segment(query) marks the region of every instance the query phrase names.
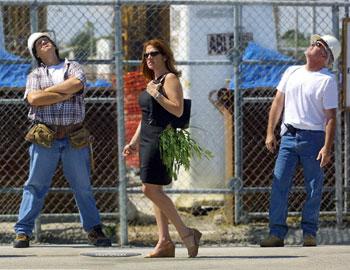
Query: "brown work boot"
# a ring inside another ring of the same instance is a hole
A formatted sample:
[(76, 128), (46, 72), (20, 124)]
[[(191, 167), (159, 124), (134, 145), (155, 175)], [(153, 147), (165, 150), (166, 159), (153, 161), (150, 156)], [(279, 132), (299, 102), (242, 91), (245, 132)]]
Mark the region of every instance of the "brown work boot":
[(268, 235), (270, 236), (263, 240), (262, 240), (260, 244), (261, 247), (284, 247), (284, 239), (282, 239), (278, 237), (273, 235)]
[(111, 240), (104, 235), (106, 234), (103, 233), (101, 225), (97, 225), (93, 227), (93, 229), (89, 232), (88, 233), (88, 239), (89, 243), (98, 247), (107, 247), (111, 246)]
[(317, 246), (316, 237), (312, 235), (308, 234), (309, 235), (305, 235), (303, 239), (303, 246), (306, 247), (313, 247)]
[(28, 235), (21, 233), (19, 234), (17, 234), (15, 239), (13, 243), (13, 247), (16, 248), (28, 248), (29, 246), (29, 240), (30, 240)]

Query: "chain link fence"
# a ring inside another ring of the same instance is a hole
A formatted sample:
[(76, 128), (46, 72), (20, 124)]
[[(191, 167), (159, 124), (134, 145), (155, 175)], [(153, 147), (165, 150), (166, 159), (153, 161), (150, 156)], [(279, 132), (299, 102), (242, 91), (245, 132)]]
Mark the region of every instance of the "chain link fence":
[[(88, 86), (86, 94), (86, 124), (94, 137), (94, 155), (96, 167), (92, 178), (97, 204), (109, 235), (117, 236), (113, 239), (125, 244), (129, 241), (139, 244), (155, 240), (155, 234), (146, 235), (154, 222), (151, 203), (141, 194), (137, 155), (122, 161), (120, 154), (123, 143), (130, 140), (140, 120), (140, 110), (138, 106), (138, 95), (147, 85), (139, 70), (143, 42), (152, 38), (162, 38), (170, 44), (179, 68), (182, 72), (181, 80), (185, 96), (192, 99), (192, 116), (189, 130), (194, 138), (214, 154), (211, 160), (192, 160), (190, 172), (181, 171), (177, 181), (167, 190), (188, 223), (208, 232), (215, 231), (216, 224), (249, 223), (266, 220), (275, 155), (269, 154), (264, 145), (268, 113), (277, 83), (287, 66), (304, 63), (304, 53), (312, 33), (330, 33), (339, 37), (341, 21), (348, 13), (347, 4), (337, 5), (330, 1), (281, 1), (277, 3), (273, 1), (172, 1), (106, 1), (102, 4), (89, 0), (81, 1), (1, 1), (0, 26), (0, 194), (0, 243), (9, 243), (14, 235), (13, 228), (21, 198), (22, 187), (28, 175), (28, 143), (23, 139), (29, 125), (27, 118), (28, 107), (23, 100), (26, 75), (32, 67), (25, 42), (32, 31), (49, 31), (53, 36), (62, 56), (79, 61), (87, 72)], [(79, 225), (78, 213), (73, 196), (59, 166), (40, 217), (36, 223), (35, 237), (39, 241), (74, 243), (87, 241)], [(349, 126), (342, 119), (348, 115), (339, 113), (334, 163), (326, 168), (325, 186), (321, 209), (322, 226), (340, 224), (347, 221), (349, 204), (348, 173), (348, 146), (343, 143), (344, 131)], [(298, 216), (305, 198), (302, 170), (298, 169), (290, 199), (290, 217)], [(210, 239), (209, 232), (204, 240), (223, 241), (236, 241), (222, 233)], [(340, 64), (334, 67), (334, 72), (341, 72)], [(251, 237), (243, 240), (253, 242)]]

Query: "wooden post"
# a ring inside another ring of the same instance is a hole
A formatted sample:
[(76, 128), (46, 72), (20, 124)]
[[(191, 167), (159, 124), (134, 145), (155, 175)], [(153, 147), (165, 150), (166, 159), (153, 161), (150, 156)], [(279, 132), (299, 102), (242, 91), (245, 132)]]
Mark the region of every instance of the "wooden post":
[[(217, 109), (224, 117), (224, 134), (225, 156), (225, 186), (230, 188), (231, 184), (234, 174), (233, 157), (234, 157), (233, 136), (233, 120), (232, 97), (232, 93), (225, 88), (218, 90), (214, 90), (209, 93), (209, 100)], [(234, 224), (234, 193), (224, 194), (224, 213), (225, 221), (230, 224)]]
[[(221, 108), (224, 116), (224, 125), (225, 131), (224, 129), (225, 145), (225, 181), (226, 186), (230, 186), (234, 173), (233, 162), (234, 151), (233, 146), (233, 116), (231, 111), (225, 108)], [(224, 212), (225, 218), (227, 223), (232, 224), (234, 223), (234, 194), (228, 194), (224, 196)]]

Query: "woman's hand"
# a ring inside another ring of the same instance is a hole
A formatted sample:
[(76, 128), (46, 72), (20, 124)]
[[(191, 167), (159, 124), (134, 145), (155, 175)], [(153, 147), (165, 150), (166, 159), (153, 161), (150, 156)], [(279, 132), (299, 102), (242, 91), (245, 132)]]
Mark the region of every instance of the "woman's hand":
[(137, 152), (137, 148), (136, 145), (135, 145), (131, 143), (130, 143), (126, 145), (125, 146), (123, 150), (123, 156), (125, 157), (131, 155), (129, 154), (134, 154)]
[(158, 96), (160, 92), (159, 92), (162, 87), (162, 84), (160, 83), (156, 84), (152, 81), (147, 84), (147, 85), (146, 91), (154, 98), (156, 98), (157, 94)]

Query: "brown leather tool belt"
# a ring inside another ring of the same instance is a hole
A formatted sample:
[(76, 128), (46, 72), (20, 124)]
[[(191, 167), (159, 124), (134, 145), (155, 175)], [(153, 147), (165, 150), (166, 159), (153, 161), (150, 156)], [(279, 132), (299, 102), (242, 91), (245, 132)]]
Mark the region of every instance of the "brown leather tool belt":
[(79, 124), (73, 124), (64, 126), (60, 125), (45, 125), (49, 128), (55, 132), (55, 134), (54, 138), (57, 139), (61, 139), (78, 130), (83, 128), (83, 124), (81, 123), (77, 123)]

